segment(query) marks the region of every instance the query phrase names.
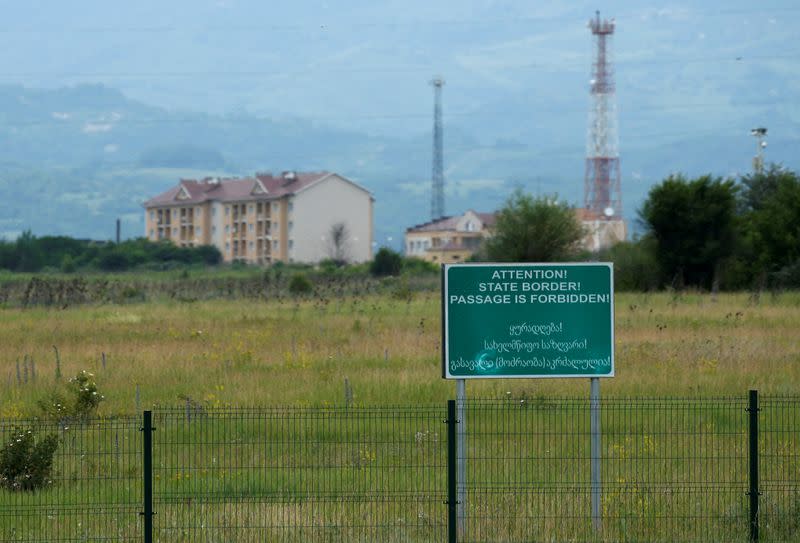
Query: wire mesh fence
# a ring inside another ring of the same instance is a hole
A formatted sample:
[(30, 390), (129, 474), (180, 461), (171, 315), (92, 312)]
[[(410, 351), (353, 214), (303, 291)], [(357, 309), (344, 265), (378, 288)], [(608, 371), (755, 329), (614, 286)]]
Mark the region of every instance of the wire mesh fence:
[(760, 488), (759, 523), (764, 540), (785, 541), (800, 541), (800, 397), (766, 397), (761, 400), (759, 419)]
[(593, 522), (591, 472), (590, 400), (536, 398), (528, 402), (467, 402), (467, 493), (466, 524), (461, 541), (735, 541), (748, 539), (748, 436), (746, 398), (707, 400), (605, 399), (601, 403), (600, 494), (600, 523)]
[(172, 410), (155, 412), (154, 455), (154, 530), (158, 541), (443, 541), (446, 521), (444, 425), (441, 408), (298, 408), (246, 410)]
[(66, 421), (14, 420), (0, 420), (1, 451), (0, 456), (0, 541), (141, 541), (143, 536), (138, 513), (141, 509), (142, 450), (140, 417)]
[[(552, 541), (746, 541), (751, 537), (752, 423), (747, 397), (712, 399), (602, 399), (600, 406), (600, 487), (592, 487), (590, 400), (540, 397), (521, 400), (465, 402), (462, 420), (450, 419), (446, 406), (400, 407), (213, 409), (195, 405), (152, 412), (152, 432), (142, 432), (142, 417), (63, 422), (0, 421), (0, 541), (413, 541), (515, 542)], [(761, 400), (758, 417), (759, 520), (761, 541), (800, 541), (800, 397), (768, 397)], [(458, 509), (463, 516), (450, 532), (448, 461), (463, 456), (466, 476)], [(36, 472), (37, 445), (55, 441), (51, 470)], [(466, 447), (457, 452), (447, 424), (463, 427)], [(151, 482), (152, 530), (145, 530), (144, 517), (148, 477)], [(592, 490), (599, 490), (599, 518), (592, 519)]]

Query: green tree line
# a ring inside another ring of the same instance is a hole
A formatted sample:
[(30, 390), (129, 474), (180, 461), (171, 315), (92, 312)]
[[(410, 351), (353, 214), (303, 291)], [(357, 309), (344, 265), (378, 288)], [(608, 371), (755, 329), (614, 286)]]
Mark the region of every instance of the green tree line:
[(614, 263), (617, 288), (628, 290), (681, 289), (687, 287), (711, 290), (723, 289), (732, 290), (774, 288), (800, 288), (800, 178), (796, 172), (772, 164), (767, 170), (734, 179), (705, 175), (693, 178), (680, 174), (672, 175), (652, 187), (638, 212), (638, 225), (643, 233), (595, 254), (582, 250), (582, 240), (588, 233), (581, 225), (570, 206), (551, 196), (535, 197), (516, 191), (498, 212), (495, 230), (475, 259), (495, 261), (540, 262), (579, 260), (610, 261)]
[(738, 180), (707, 175), (691, 178), (681, 175), (670, 176), (651, 189), (638, 214), (645, 235), (633, 241), (612, 248), (604, 255), (618, 264), (621, 272), (628, 272), (628, 264), (633, 268), (627, 280), (632, 288), (675, 288), (692, 287), (711, 290), (726, 289), (800, 288), (800, 178), (796, 172), (772, 164), (766, 171), (746, 175)]
[(214, 265), (223, 261), (220, 252), (214, 246), (202, 246), (194, 248), (177, 246), (168, 241), (152, 242), (142, 238), (116, 243), (80, 240), (64, 236), (47, 236), (37, 237), (27, 230), (14, 241), (0, 241), (0, 269), (16, 272), (37, 272), (46, 270), (70, 273), (78, 271), (124, 271), (136, 269), (167, 269), (183, 265)]

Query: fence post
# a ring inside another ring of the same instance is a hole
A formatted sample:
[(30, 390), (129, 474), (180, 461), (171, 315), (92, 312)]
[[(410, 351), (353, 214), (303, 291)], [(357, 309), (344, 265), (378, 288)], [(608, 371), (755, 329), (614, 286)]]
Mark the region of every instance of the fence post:
[(457, 451), (456, 428), (457, 421), (456, 416), (456, 404), (455, 400), (447, 400), (447, 445), (448, 449), (447, 456), (447, 487), (448, 543), (457, 543)]
[(749, 414), (749, 501), (749, 511), (750, 515), (749, 522), (750, 542), (757, 542), (759, 539), (759, 464), (759, 446), (758, 415), (759, 409), (758, 390), (749, 390), (749, 404), (747, 410)]
[(153, 543), (153, 511), (152, 484), (153, 480), (152, 467), (152, 433), (154, 429), (152, 425), (152, 411), (144, 411), (143, 416), (143, 425), (141, 429), (143, 435), (143, 512), (139, 513), (144, 517), (144, 527), (143, 534), (145, 543)]

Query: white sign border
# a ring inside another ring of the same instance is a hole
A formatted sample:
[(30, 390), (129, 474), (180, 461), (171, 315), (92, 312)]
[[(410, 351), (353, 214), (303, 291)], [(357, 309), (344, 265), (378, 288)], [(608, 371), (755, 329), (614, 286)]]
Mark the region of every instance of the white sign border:
[[(442, 309), (442, 378), (447, 380), (470, 379), (540, 379), (563, 378), (615, 378), (615, 314), (614, 273), (613, 262), (526, 263), (482, 263), (450, 263), (441, 265), (442, 283), (442, 295), (441, 299)], [(611, 372), (606, 374), (581, 374), (525, 375), (454, 375), (450, 373), (448, 361), (449, 357), (449, 344), (448, 340), (449, 324), (449, 319), (447, 299), (448, 291), (448, 277), (447, 270), (451, 268), (482, 267), (568, 267), (605, 266), (609, 268), (610, 274), (610, 281), (609, 290), (610, 294), (611, 352)]]

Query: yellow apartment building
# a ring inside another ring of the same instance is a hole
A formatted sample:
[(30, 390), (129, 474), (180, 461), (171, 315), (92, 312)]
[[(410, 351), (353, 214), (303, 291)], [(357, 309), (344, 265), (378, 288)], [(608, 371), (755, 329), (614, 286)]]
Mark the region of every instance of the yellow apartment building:
[[(495, 213), (480, 213), (470, 210), (461, 215), (447, 217), (421, 224), (407, 229), (405, 235), (405, 255), (421, 258), (431, 263), (456, 263), (466, 261), (479, 248), (483, 240), (491, 236), (495, 221)], [(575, 215), (584, 228), (585, 233), (582, 243), (582, 247), (592, 252), (609, 247), (626, 239), (627, 233), (626, 223), (620, 219), (609, 219), (584, 208), (575, 208)]]
[(344, 242), (349, 262), (371, 261), (372, 255), (374, 198), (367, 189), (340, 175), (328, 172), (285, 172), (278, 176), (263, 172), (248, 178), (205, 178), (201, 180), (182, 179), (175, 187), (145, 202), (145, 236), (152, 241), (167, 240), (184, 247), (214, 245), (221, 251), (225, 262), (240, 261), (252, 264), (269, 264), (277, 262), (297, 262), (314, 263), (331, 256), (330, 231), (335, 224), (344, 224), (348, 235)]
[(417, 257), (432, 263), (455, 263), (462, 262), (470, 257), (480, 246), (483, 240), (490, 235), (495, 222), (495, 213), (481, 213), (469, 210), (461, 215), (442, 218), (415, 226), (407, 229), (405, 235), (405, 255), (413, 257)]

